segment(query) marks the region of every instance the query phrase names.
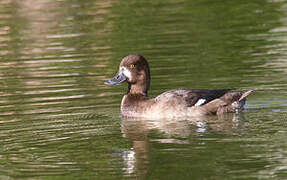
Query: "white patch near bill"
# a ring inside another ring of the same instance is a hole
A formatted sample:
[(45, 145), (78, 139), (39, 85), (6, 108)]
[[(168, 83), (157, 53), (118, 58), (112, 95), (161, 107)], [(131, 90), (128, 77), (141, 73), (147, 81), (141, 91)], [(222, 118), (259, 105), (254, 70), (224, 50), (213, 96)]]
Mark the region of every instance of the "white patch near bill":
[(206, 100), (207, 99), (199, 99), (195, 105), (193, 106), (199, 106), (203, 104)]
[(128, 79), (131, 79), (131, 72), (125, 67), (121, 67), (120, 69), (123, 73)]

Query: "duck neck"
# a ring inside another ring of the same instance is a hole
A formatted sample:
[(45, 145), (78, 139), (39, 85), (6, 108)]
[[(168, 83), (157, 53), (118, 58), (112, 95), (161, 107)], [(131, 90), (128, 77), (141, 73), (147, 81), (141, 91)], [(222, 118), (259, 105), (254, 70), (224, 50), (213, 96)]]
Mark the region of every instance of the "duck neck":
[(128, 86), (128, 92), (126, 93), (131, 94), (139, 94), (143, 95), (147, 97), (148, 95), (148, 91), (150, 84), (150, 76), (148, 71), (147, 73), (143, 73), (140, 77), (136, 83), (129, 83)]
[(140, 94), (146, 96), (147, 96), (147, 91), (148, 89), (146, 87), (137, 85), (138, 84), (129, 84), (128, 89), (128, 94)]

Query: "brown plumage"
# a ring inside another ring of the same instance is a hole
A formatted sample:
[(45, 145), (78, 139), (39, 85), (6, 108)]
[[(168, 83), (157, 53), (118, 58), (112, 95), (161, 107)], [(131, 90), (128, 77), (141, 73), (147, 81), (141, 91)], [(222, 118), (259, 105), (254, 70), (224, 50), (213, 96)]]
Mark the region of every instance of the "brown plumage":
[(165, 92), (154, 98), (148, 98), (148, 91), (150, 84), (150, 72), (147, 60), (142, 56), (138, 54), (133, 54), (123, 58), (120, 64), (119, 71), (115, 76), (115, 77), (107, 81), (106, 84), (115, 85), (124, 82), (128, 82), (128, 90), (125, 96), (123, 97), (121, 105), (121, 113), (123, 116), (144, 117), (152, 118), (177, 117), (187, 117), (214, 114), (232, 113), (242, 111), (247, 97), (254, 91), (250, 90), (246, 92), (234, 92), (229, 89), (203, 90), (201, 89), (186, 89), (172, 90)]

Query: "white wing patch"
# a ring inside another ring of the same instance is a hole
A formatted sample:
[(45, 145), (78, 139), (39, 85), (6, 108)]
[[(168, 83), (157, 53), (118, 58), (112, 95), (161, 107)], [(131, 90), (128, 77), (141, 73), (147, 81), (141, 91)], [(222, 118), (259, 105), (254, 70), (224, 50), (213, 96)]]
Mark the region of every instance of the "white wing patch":
[(199, 99), (195, 105), (193, 106), (199, 106), (203, 104), (206, 100), (207, 99)]

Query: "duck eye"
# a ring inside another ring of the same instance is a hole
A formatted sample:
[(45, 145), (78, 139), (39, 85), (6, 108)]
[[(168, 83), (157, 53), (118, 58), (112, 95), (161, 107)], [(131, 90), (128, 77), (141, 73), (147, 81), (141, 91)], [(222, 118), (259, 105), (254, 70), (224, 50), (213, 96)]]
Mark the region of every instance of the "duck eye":
[(136, 65), (132, 64), (131, 63), (130, 68), (134, 68), (135, 66)]

